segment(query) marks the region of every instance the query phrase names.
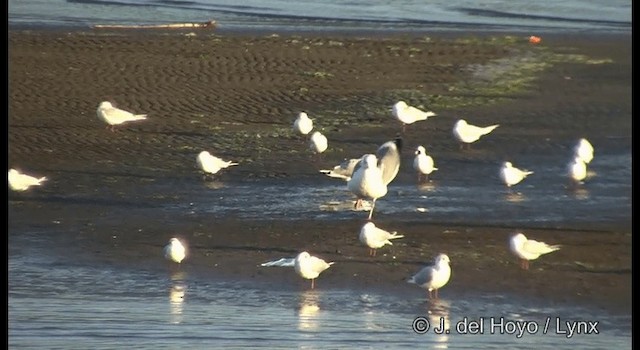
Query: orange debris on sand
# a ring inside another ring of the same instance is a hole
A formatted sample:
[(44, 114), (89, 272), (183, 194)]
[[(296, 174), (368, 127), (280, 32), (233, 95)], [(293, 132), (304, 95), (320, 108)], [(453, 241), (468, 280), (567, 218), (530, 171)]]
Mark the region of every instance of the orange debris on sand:
[(537, 44), (541, 42), (541, 38), (537, 36), (530, 36), (529, 38), (529, 42), (533, 44)]

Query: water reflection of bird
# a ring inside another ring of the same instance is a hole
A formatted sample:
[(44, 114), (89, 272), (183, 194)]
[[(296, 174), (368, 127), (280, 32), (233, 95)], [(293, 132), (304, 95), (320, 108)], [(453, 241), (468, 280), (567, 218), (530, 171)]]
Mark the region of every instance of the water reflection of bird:
[(319, 294), (314, 290), (307, 290), (300, 294), (299, 304), (297, 309), (298, 317), (298, 328), (301, 330), (307, 330), (316, 329), (318, 326), (318, 321), (317, 317), (320, 310), (319, 303)]
[(185, 297), (186, 291), (186, 286), (180, 284), (172, 285), (169, 291), (169, 302), (170, 308), (171, 322), (175, 324), (181, 323), (183, 319), (183, 305)]
[(436, 343), (433, 348), (436, 349), (447, 349), (449, 344), (449, 336), (451, 327), (449, 314), (450, 306), (450, 302), (440, 299), (435, 299), (433, 300), (429, 300), (427, 312), (430, 323), (433, 328), (432, 332), (436, 335), (435, 338)]

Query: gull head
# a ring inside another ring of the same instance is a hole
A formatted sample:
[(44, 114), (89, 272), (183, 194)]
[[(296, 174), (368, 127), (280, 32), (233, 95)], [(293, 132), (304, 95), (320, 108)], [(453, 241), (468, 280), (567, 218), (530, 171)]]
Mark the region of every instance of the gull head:
[(394, 108), (398, 109), (402, 109), (407, 108), (408, 105), (407, 104), (405, 101), (399, 101), (394, 104)]
[(512, 234), (511, 241), (514, 245), (518, 245), (522, 243), (527, 241), (527, 240), (526, 236), (522, 233), (517, 233), (513, 235)]
[(505, 162), (504, 163), (504, 167), (507, 168), (511, 168), (513, 167), (511, 162), (507, 161)]
[(426, 154), (426, 151), (424, 147), (422, 146), (418, 146), (416, 149), (415, 154), (417, 155), (424, 154), (422, 155)]
[(469, 124), (467, 122), (465, 119), (459, 119), (456, 123), (455, 127), (457, 128), (458, 127), (463, 127)]
[(442, 263), (446, 264), (450, 264), (450, 260), (448, 256), (445, 254), (439, 254), (435, 259), (435, 264), (438, 265), (442, 264)]
[(100, 103), (99, 108), (102, 109), (112, 108), (114, 106), (110, 103), (112, 102), (104, 101)]
[(304, 251), (300, 253), (297, 257), (298, 260), (303, 259), (308, 259), (310, 258), (310, 254), (308, 252)]

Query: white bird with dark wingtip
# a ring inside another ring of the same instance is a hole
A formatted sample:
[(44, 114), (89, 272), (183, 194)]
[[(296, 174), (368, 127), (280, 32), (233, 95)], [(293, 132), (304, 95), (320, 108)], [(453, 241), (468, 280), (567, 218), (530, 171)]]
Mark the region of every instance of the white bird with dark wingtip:
[(238, 165), (238, 163), (222, 160), (222, 159), (212, 155), (207, 151), (203, 151), (198, 154), (197, 159), (197, 163), (201, 170), (208, 174), (216, 174), (222, 169), (232, 166)]
[(293, 128), (295, 132), (303, 135), (307, 135), (313, 128), (313, 121), (308, 117), (307, 113), (303, 112), (300, 112), (293, 125)]
[(313, 289), (315, 285), (314, 281), (320, 274), (334, 264), (334, 262), (327, 262), (324, 260), (317, 257), (310, 255), (308, 252), (304, 251), (299, 253), (294, 262), (294, 267), (297, 274), (306, 279), (311, 279), (311, 289)]
[(440, 254), (434, 258), (434, 262), (428, 265), (422, 269), (407, 281), (407, 282), (415, 284), (427, 290), (429, 294), (429, 300), (433, 297), (438, 298), (438, 290), (445, 285), (449, 280), (451, 275), (450, 260), (446, 254)]
[(185, 259), (186, 255), (186, 249), (179, 239), (174, 237), (170, 239), (169, 244), (166, 245), (163, 250), (165, 258), (179, 264)]
[(361, 160), (358, 158), (351, 159), (346, 159), (340, 164), (336, 166), (332, 169), (328, 169), (320, 170), (320, 172), (330, 177), (343, 179), (347, 181), (350, 179), (354, 171), (356, 164)]
[(581, 138), (577, 144), (574, 149), (575, 155), (579, 157), (583, 160), (585, 164), (589, 164), (592, 160), (594, 156), (594, 149), (591, 143), (585, 138)]
[(8, 172), (8, 184), (11, 189), (19, 192), (28, 190), (31, 186), (39, 186), (48, 179), (45, 177), (36, 178), (36, 177), (22, 173), (15, 169), (10, 169)]
[(506, 186), (510, 188), (524, 180), (527, 176), (533, 174), (533, 171), (526, 170), (522, 170), (513, 166), (512, 163), (507, 161), (508, 162), (504, 162), (502, 167), (500, 170), (500, 179), (504, 182)]
[(405, 130), (405, 126), (408, 124), (412, 124), (418, 121), (423, 121), (428, 119), (429, 117), (436, 116), (436, 113), (429, 111), (423, 111), (415, 107), (407, 105), (407, 103), (403, 101), (399, 101), (393, 105), (392, 112), (393, 116), (403, 124), (403, 133)]
[(521, 269), (529, 270), (529, 261), (537, 259), (542, 255), (550, 253), (558, 250), (562, 247), (559, 245), (552, 245), (534, 240), (529, 239), (522, 233), (516, 233), (509, 239), (509, 245), (511, 252), (517, 256), (520, 260)]
[(317, 154), (322, 153), (328, 148), (328, 141), (325, 135), (317, 131), (315, 131), (311, 136), (309, 146), (312, 151)]
[(377, 157), (372, 154), (367, 154), (362, 157), (355, 170), (352, 177), (347, 183), (348, 189), (358, 197), (358, 199), (372, 199), (372, 205), (369, 214), (369, 220), (371, 220), (372, 215), (375, 205), (376, 200), (387, 194), (387, 186), (383, 179), (383, 170), (378, 167)]
[(362, 227), (359, 234), (359, 240), (364, 244), (370, 248), (369, 253), (370, 256), (376, 256), (376, 250), (386, 245), (392, 245), (391, 240), (405, 237), (404, 235), (400, 235), (395, 232), (390, 232), (380, 228), (376, 227), (373, 222), (366, 222)]
[(469, 124), (463, 119), (459, 119), (455, 124), (453, 130), (453, 134), (456, 139), (460, 142), (460, 147), (461, 149), (465, 143), (469, 149), (471, 143), (476, 142), (481, 137), (490, 133), (500, 125), (497, 124), (485, 127), (481, 127)]
[(98, 118), (108, 124), (107, 126), (112, 132), (115, 131), (115, 126), (128, 122), (134, 121), (143, 120), (147, 119), (147, 114), (134, 114), (130, 112), (114, 107), (110, 101), (102, 101), (97, 109), (97, 114)]
[(376, 154), (378, 161), (377, 166), (382, 172), (383, 181), (387, 186), (393, 181), (399, 172), (401, 161), (401, 153), (403, 145), (403, 141), (401, 137), (397, 136), (394, 140), (388, 141), (383, 144), (377, 149)]
[(426, 149), (422, 146), (418, 146), (415, 152), (415, 155), (413, 163), (413, 168), (417, 171), (418, 175), (418, 182), (422, 182), (421, 181), (423, 175), (427, 181), (429, 175), (434, 171), (439, 169), (435, 167), (433, 158), (429, 155), (426, 154)]
[(568, 174), (573, 184), (576, 185), (581, 184), (587, 176), (587, 166), (583, 159), (576, 155), (574, 159), (569, 163), (568, 168)]

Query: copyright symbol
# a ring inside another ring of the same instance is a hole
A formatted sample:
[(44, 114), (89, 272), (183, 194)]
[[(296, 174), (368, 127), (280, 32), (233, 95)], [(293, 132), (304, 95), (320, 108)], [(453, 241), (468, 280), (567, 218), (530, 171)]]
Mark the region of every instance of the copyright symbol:
[(428, 319), (425, 317), (419, 317), (415, 318), (412, 324), (412, 328), (415, 333), (420, 334), (424, 334), (428, 332), (430, 328), (430, 324)]

